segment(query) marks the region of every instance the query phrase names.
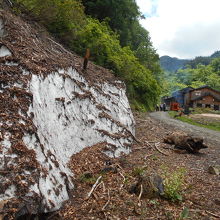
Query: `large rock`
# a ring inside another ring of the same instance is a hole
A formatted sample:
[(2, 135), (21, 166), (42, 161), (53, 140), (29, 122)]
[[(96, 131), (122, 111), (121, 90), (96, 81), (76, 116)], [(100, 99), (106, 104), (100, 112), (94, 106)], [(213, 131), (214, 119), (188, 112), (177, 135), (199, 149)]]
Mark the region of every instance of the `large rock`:
[(27, 212), (35, 213), (57, 210), (65, 200), (69, 199), (69, 190), (74, 187), (72, 180), (73, 174), (67, 165), (71, 156), (86, 147), (101, 143), (106, 143), (105, 152), (110, 157), (118, 156), (122, 153), (129, 153), (134, 133), (134, 119), (126, 96), (124, 83), (114, 78), (109, 71), (90, 63), (86, 72), (81, 72), (82, 59), (66, 50), (47, 35), (41, 36), (38, 26), (33, 27), (7, 12), (1, 11), (0, 24), (0, 35), (1, 39), (0, 56), (0, 123), (1, 127), (0, 138), (0, 201), (8, 201), (7, 208), (13, 210), (20, 210), (21, 215)]

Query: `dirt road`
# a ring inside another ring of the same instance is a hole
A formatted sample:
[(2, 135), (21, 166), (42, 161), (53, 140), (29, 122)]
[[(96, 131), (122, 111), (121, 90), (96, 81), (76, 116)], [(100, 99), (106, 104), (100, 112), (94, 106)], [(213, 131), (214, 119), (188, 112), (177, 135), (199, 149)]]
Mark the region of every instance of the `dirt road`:
[(153, 112), (149, 115), (153, 118), (159, 121), (159, 123), (161, 123), (165, 125), (168, 125), (178, 130), (182, 130), (188, 133), (193, 135), (197, 135), (204, 138), (205, 140), (205, 142), (212, 143), (220, 146), (220, 132), (211, 130), (206, 128), (196, 126), (174, 119), (170, 118), (167, 112)]

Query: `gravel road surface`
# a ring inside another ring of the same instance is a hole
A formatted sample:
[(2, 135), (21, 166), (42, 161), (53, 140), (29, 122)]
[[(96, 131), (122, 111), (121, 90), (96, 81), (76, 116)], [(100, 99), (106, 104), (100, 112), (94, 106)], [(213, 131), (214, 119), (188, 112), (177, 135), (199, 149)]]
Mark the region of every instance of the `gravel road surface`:
[(150, 117), (154, 118), (154, 119), (159, 121), (159, 123), (165, 124), (175, 128), (175, 129), (184, 131), (192, 135), (196, 135), (204, 138), (205, 142), (210, 142), (216, 145), (220, 145), (220, 132), (216, 131), (201, 127), (198, 127), (184, 122), (174, 119), (170, 118), (167, 112), (152, 112), (151, 114), (150, 112)]

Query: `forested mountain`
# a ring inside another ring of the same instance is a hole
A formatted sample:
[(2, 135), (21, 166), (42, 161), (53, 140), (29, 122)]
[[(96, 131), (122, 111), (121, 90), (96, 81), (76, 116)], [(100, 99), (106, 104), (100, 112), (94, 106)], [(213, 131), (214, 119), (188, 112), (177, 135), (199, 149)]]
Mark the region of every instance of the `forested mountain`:
[(28, 13), (28, 15), (36, 20), (46, 27), (60, 42), (73, 51), (82, 56), (84, 56), (87, 48), (90, 48), (91, 54), (90, 60), (104, 67), (112, 70), (114, 74), (124, 80), (127, 86), (127, 93), (133, 107), (140, 109), (151, 109), (156, 103), (160, 94), (161, 76), (162, 72), (159, 63), (159, 57), (152, 45), (148, 31), (143, 28), (139, 23), (139, 19), (143, 18), (135, 1), (133, 0), (81, 0), (23, 0), (14, 0), (14, 11), (19, 14)]
[(209, 65), (214, 58), (216, 58), (220, 57), (220, 51), (218, 51), (214, 52), (211, 56), (199, 56), (192, 60), (191, 60), (185, 64), (185, 67), (187, 67), (187, 66), (192, 68), (196, 68), (198, 64), (207, 65)]
[(163, 89), (163, 95), (170, 95), (173, 91), (184, 88), (189, 86), (195, 88), (206, 85), (210, 86), (212, 88), (220, 91), (220, 58), (213, 58), (208, 65), (201, 64), (197, 64), (195, 68), (193, 68), (189, 65), (188, 65), (184, 68), (180, 69), (175, 72), (165, 72), (165, 75)]
[(220, 51), (216, 51), (210, 56), (200, 56), (196, 57), (193, 59), (181, 59), (173, 57), (165, 56), (160, 57), (160, 64), (162, 69), (166, 71), (173, 72), (174, 72), (180, 69), (184, 69), (188, 67), (192, 68), (196, 68), (198, 64), (207, 65), (209, 65), (214, 58), (216, 58), (220, 57)]
[(162, 69), (166, 71), (173, 72), (177, 71), (179, 69), (183, 68), (186, 63), (190, 61), (191, 60), (183, 59), (179, 59), (175, 57), (166, 56), (162, 56), (161, 58), (160, 56), (160, 64)]

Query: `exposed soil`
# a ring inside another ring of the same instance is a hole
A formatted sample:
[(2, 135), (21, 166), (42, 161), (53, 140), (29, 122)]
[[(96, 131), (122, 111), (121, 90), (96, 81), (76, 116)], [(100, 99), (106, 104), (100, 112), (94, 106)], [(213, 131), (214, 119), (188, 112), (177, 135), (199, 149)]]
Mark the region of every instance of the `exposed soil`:
[[(191, 154), (184, 152), (181, 153), (174, 150), (172, 146), (163, 143), (163, 137), (172, 132), (178, 130), (180, 131), (184, 129), (186, 131), (198, 133), (198, 129), (181, 122), (167, 118), (166, 113), (161, 112), (150, 114), (135, 114), (137, 124), (136, 136), (140, 143), (133, 144), (132, 153), (126, 156), (123, 154), (121, 158), (111, 159), (106, 157), (102, 152), (103, 145), (98, 145), (94, 148), (87, 148), (82, 151), (73, 157), (70, 163), (71, 170), (76, 173), (75, 182), (76, 186), (73, 198), (64, 205), (63, 209), (53, 215), (60, 219), (128, 219), (132, 220), (141, 219), (178, 219), (182, 211), (186, 206), (189, 210), (189, 215), (188, 219), (220, 219), (220, 176), (214, 175), (208, 173), (208, 166), (220, 164), (219, 152), (220, 133), (213, 132), (212, 137), (205, 129), (202, 134), (207, 137), (206, 142), (208, 149), (201, 150), (200, 154)], [(164, 167), (171, 173), (179, 168), (184, 168), (186, 171), (184, 184), (181, 193), (184, 199), (179, 202), (173, 202), (162, 197), (138, 200), (138, 195), (128, 193), (130, 187), (137, 179), (137, 170), (146, 170), (148, 174), (157, 173), (163, 176)], [(98, 179), (97, 186), (93, 191), (92, 189)]]
[(196, 114), (198, 115), (207, 117), (220, 118), (220, 114), (211, 114), (205, 113), (207, 114), (203, 113), (205, 114)]

